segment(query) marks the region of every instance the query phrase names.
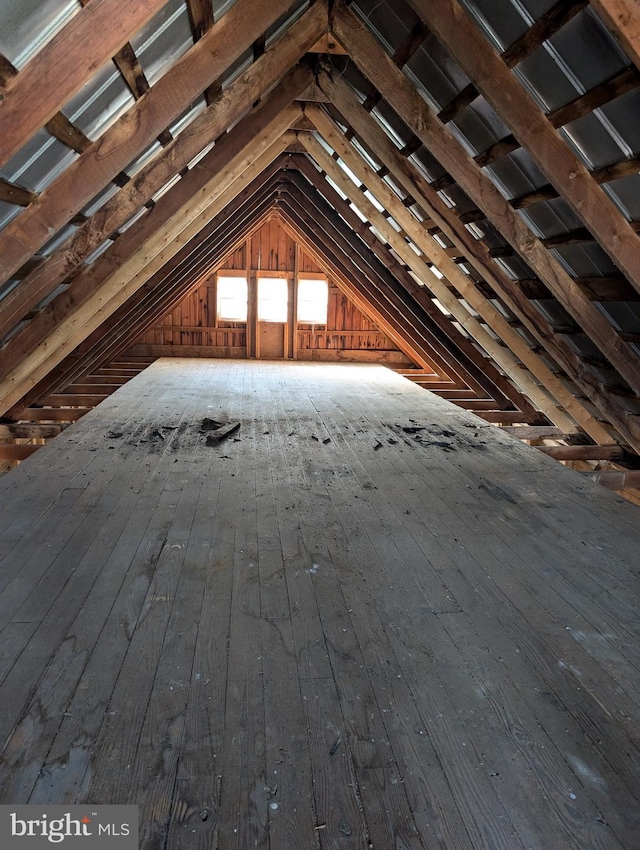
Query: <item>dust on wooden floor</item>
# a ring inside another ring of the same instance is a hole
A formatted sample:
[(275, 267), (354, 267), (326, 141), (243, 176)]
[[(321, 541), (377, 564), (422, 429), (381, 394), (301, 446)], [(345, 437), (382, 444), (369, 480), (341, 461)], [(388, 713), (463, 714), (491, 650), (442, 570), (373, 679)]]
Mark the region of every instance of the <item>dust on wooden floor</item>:
[[(137, 803), (143, 848), (451, 848), (629, 848), (639, 846), (639, 797), (638, 509), (381, 366), (164, 359), (159, 361), (0, 481), (0, 678), (1, 801), (17, 803)], [(242, 423), (226, 440), (208, 446), (202, 422)]]

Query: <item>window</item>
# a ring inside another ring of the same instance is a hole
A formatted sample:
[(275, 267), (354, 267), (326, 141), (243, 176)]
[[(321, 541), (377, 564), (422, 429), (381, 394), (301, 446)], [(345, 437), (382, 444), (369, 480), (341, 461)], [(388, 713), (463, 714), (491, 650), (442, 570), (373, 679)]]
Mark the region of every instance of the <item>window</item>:
[(217, 278), (217, 305), (218, 319), (224, 321), (247, 322), (247, 279), (240, 277), (221, 277)]
[(327, 280), (310, 279), (300, 279), (298, 289), (298, 321), (303, 323), (312, 324), (326, 324), (327, 320), (328, 290), (328, 284)]
[(286, 279), (278, 278), (258, 278), (258, 320), (266, 322), (275, 322), (282, 323), (287, 322), (288, 304), (288, 283)]

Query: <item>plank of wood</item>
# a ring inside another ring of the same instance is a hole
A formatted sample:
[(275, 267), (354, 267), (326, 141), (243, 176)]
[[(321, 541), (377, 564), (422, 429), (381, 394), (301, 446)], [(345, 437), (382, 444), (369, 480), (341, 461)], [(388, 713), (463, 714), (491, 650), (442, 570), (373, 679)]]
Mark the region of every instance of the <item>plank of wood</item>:
[(14, 424), (0, 424), (0, 437), (26, 438), (29, 439), (48, 439), (58, 435), (63, 430), (63, 426), (59, 425), (40, 425), (28, 423), (18, 423)]
[[(163, 6), (164, 0), (144, 0), (131, 9), (123, 10), (116, 0), (106, 0), (94, 6), (90, 4), (78, 12), (52, 40), (5, 86), (0, 110), (3, 126), (3, 134), (0, 143), (0, 166), (5, 164), (31, 137), (53, 117), (96, 71), (116, 53), (119, 48)], [(53, 88), (49, 83), (53, 75), (57, 81)], [(28, 101), (30, 109), (24, 110), (24, 103)]]
[(411, 0), (411, 5), (430, 28), (529, 153), (538, 166), (592, 233), (602, 247), (634, 286), (640, 291), (640, 266), (637, 235), (613, 201), (598, 187), (585, 165), (552, 128), (541, 110), (493, 49), (456, 0), (428, 3), (423, 0)]
[(624, 452), (622, 447), (616, 446), (536, 446), (537, 450), (556, 460), (570, 461), (573, 460), (607, 460), (611, 461), (622, 460), (624, 456)]
[(522, 425), (520, 426), (503, 426), (500, 428), (501, 432), (520, 439), (529, 440), (533, 440), (547, 438), (561, 438), (564, 436), (561, 430), (554, 426), (528, 426)]
[(436, 120), (423, 99), (349, 10), (339, 8), (333, 20), (333, 31), (337, 38), (350, 49), (350, 54), (360, 69), (377, 88), (405, 122), (421, 139), (479, 208), (486, 212), (488, 217), (519, 253), (608, 358), (633, 386), (640, 389), (636, 356), (615, 340), (612, 346), (611, 325), (594, 306), (585, 299), (577, 284), (548, 253), (526, 225), (509, 206), (494, 186), (446, 129)]
[(0, 460), (20, 461), (24, 461), (42, 447), (41, 445), (21, 444), (0, 443)]
[(600, 485), (610, 490), (623, 490), (629, 488), (640, 488), (640, 471), (635, 470), (631, 471), (615, 471), (593, 472), (586, 472), (580, 473), (584, 478)]
[(88, 407), (81, 406), (70, 408), (45, 407), (35, 408), (28, 408), (24, 410), (24, 414), (21, 419), (34, 421), (71, 422), (75, 422), (92, 409)]
[[(181, 172), (212, 138), (219, 138), (229, 126), (234, 124), (303, 56), (308, 45), (327, 20), (320, 4), (316, 4), (250, 67), (221, 94), (209, 108), (189, 125), (188, 131), (179, 135), (162, 154), (147, 165), (124, 186), (66, 242), (44, 262), (37, 272), (33, 272), (23, 281), (24, 285), (3, 300), (3, 308), (0, 312), (0, 334), (51, 291), (96, 248), (109, 236), (116, 231), (175, 174)], [(37, 339), (36, 328), (45, 321), (41, 316), (30, 329), (29, 336)]]
[[(233, 63), (253, 41), (288, 9), (288, 0), (240, 0), (214, 26), (210, 31), (173, 65), (165, 75), (117, 121), (44, 192), (21, 219), (19, 227), (17, 220), (4, 229), (0, 241), (2, 256), (0, 278), (4, 280), (50, 238), (52, 228), (55, 232), (95, 196), (111, 180), (128, 165), (200, 95), (206, 87)], [(146, 0), (139, 8), (145, 10), (151, 5), (152, 0)], [(90, 3), (80, 14), (91, 13)], [(123, 20), (121, 15), (112, 13), (112, 18)], [(43, 84), (41, 91), (46, 92), (51, 88)]]

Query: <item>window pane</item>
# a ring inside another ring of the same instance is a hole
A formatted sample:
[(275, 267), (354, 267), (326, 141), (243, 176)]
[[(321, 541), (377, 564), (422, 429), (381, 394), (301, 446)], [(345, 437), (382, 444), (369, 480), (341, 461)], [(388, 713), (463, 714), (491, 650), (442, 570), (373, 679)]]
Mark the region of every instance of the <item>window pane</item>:
[(326, 324), (327, 318), (328, 292), (328, 284), (327, 280), (300, 279), (298, 290), (298, 321), (303, 323), (316, 324)]
[(260, 321), (275, 322), (287, 322), (288, 294), (288, 284), (286, 279), (276, 278), (258, 278), (258, 318)]
[(239, 277), (219, 277), (217, 283), (217, 302), (218, 318), (225, 321), (247, 322), (247, 279)]

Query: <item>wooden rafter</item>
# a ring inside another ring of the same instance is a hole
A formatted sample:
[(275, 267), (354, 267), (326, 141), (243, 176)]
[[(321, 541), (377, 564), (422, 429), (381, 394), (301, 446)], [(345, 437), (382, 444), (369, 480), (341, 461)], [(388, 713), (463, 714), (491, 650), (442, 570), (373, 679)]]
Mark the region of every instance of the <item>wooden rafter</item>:
[[(489, 394), (500, 406), (507, 400), (526, 411), (527, 418), (536, 418), (537, 412), (513, 386), (443, 314), (433, 303), (424, 287), (419, 286), (414, 279), (380, 240), (372, 233), (367, 223), (362, 221), (347, 201), (343, 200), (311, 163), (307, 157), (297, 156), (295, 161), (300, 171), (330, 205), (349, 225), (352, 230), (376, 255), (396, 279), (419, 304), (431, 320), (431, 332), (438, 345), (433, 351), (432, 357), (437, 364), (444, 358), (446, 372), (453, 368), (455, 374), (453, 380), (475, 387), (476, 392)], [(308, 191), (301, 184), (301, 177), (292, 172), (290, 178), (293, 183), (308, 195)]]
[(400, 283), (417, 299), (436, 327), (433, 331), (443, 351), (449, 353), (457, 362), (461, 362), (461, 356), (472, 362), (465, 366), (476, 382), (481, 384), (496, 400), (501, 395), (509, 399), (525, 411), (528, 418), (535, 418), (536, 413), (533, 407), (527, 408), (527, 402), (513, 386), (478, 350), (469, 339), (461, 334), (453, 323), (448, 320), (429, 298), (424, 288), (417, 285), (414, 279), (393, 255), (387, 246), (383, 246), (380, 241), (354, 211), (348, 202), (343, 200), (311, 163), (307, 157), (296, 157), (295, 162), (299, 170), (338, 212), (351, 228), (393, 273)]
[[(212, 183), (233, 166), (246, 149), (261, 152), (270, 133), (272, 143), (300, 112), (299, 108), (288, 108), (289, 103), (309, 84), (312, 74), (307, 66), (296, 66), (281, 82), (262, 103), (217, 144), (192, 170), (158, 201), (154, 208), (129, 229), (96, 263), (74, 279), (68, 290), (57, 298), (46, 311), (35, 317), (27, 328), (8, 343), (3, 354), (2, 374), (6, 375), (35, 350), (44, 345), (47, 338), (60, 324), (71, 317), (78, 308), (102, 289), (115, 268), (126, 265), (134, 252), (144, 252), (147, 259), (152, 259), (154, 244), (162, 251), (162, 240), (158, 242), (158, 236), (171, 226), (178, 227), (178, 232), (214, 200), (218, 190)], [(189, 204), (190, 198), (197, 198), (197, 202)], [(210, 195), (206, 194), (204, 187), (210, 188)], [(188, 212), (178, 214), (187, 206)]]
[(396, 345), (424, 368), (430, 368), (432, 354), (431, 335), (421, 309), (415, 301), (411, 305), (400, 292), (380, 280), (377, 287), (365, 254), (360, 253), (345, 233), (340, 231), (340, 219), (332, 219), (330, 208), (317, 196), (311, 198), (294, 188), (283, 198), (282, 213), (297, 238), (304, 244), (305, 250), (325, 267), (330, 274), (340, 280), (348, 295), (365, 314), (371, 316), (384, 333), (394, 341)]
[(289, 139), (283, 129), (292, 119), (293, 115), (282, 109), (272, 126), (258, 137), (254, 137), (246, 148), (237, 152), (223, 174), (218, 174), (203, 187), (202, 197), (186, 202), (161, 230), (154, 235), (153, 244), (147, 242), (127, 259), (111, 276), (96, 293), (59, 324), (49, 336), (45, 347), (41, 346), (24, 359), (0, 384), (0, 416), (18, 404), (32, 386), (40, 381), (110, 315), (116, 311), (154, 273), (209, 221), (243, 188), (251, 182), (288, 145)]
[[(188, 278), (192, 268), (192, 257), (203, 249), (214, 264), (226, 255), (229, 242), (244, 222), (241, 206), (250, 197), (253, 215), (259, 215), (261, 202), (253, 181), (251, 185), (243, 190), (205, 227), (109, 317), (35, 387), (21, 402), (19, 407), (38, 402), (49, 393), (59, 391), (82, 375), (99, 368), (124, 352), (147, 327), (146, 322), (153, 322), (158, 310), (166, 312), (171, 306), (174, 295), (178, 278)], [(257, 180), (262, 185), (270, 180), (273, 174), (282, 164), (281, 156), (264, 168)], [(17, 408), (10, 412), (15, 419), (19, 412)], [(184, 263), (190, 264), (185, 272)]]
[[(392, 191), (359, 156), (340, 133), (329, 117), (317, 107), (308, 107), (307, 112), (323, 135), (350, 168), (415, 243), (459, 291), (464, 298), (503, 342), (506, 348), (501, 347), (470, 312), (426, 266), (365, 198), (356, 198), (345, 174), (343, 179), (315, 139), (304, 139), (310, 151), (325, 170), (331, 169), (331, 176), (345, 193), (350, 191), (353, 202), (359, 205), (372, 223), (387, 239), (433, 293), (520, 388), (554, 423), (568, 432), (575, 429), (571, 419), (548, 398), (547, 391), (567, 410), (571, 412), (585, 429), (593, 429), (600, 440), (611, 438), (582, 407), (537, 355), (533, 353), (494, 306), (478, 292), (470, 279), (446, 255), (437, 242), (427, 235), (422, 226), (402, 204)], [(540, 388), (528, 372), (519, 366), (520, 361), (541, 382), (546, 391)]]
[[(0, 280), (4, 280), (74, 215), (153, 142), (156, 137), (191, 104), (220, 73), (231, 65), (288, 6), (287, 0), (239, 0), (205, 36), (178, 60), (160, 80), (73, 163), (40, 196), (37, 203), (26, 210), (0, 233)], [(79, 15), (92, 8), (91, 2)]]
[(556, 132), (538, 106), (474, 24), (457, 0), (409, 0), (410, 4), (433, 31), (534, 160), (537, 165), (594, 235), (614, 262), (640, 292), (640, 242), (636, 233), (611, 199), (599, 188), (583, 163)]
[(326, 14), (320, 4), (315, 4), (291, 29), (239, 78), (202, 114), (195, 119), (185, 133), (181, 134), (164, 153), (146, 166), (65, 243), (44, 262), (42, 266), (6, 297), (0, 307), (0, 338), (29, 310), (69, 276), (95, 248), (123, 225), (174, 175), (181, 172), (212, 138), (217, 138), (241, 118), (254, 102), (258, 100), (300, 60), (326, 24)]
[(565, 308), (580, 324), (625, 380), (640, 391), (640, 371), (636, 354), (626, 346), (600, 311), (585, 297), (575, 281), (548, 252), (526, 224), (509, 205), (492, 182), (475, 163), (452, 134), (435, 117), (423, 99), (405, 76), (400, 72), (360, 21), (348, 9), (337, 7), (333, 21), (334, 36), (346, 47), (361, 71), (380, 92), (407, 125), (422, 141), (467, 194), (525, 260)]
[[(166, 0), (140, 0), (136, 3), (123, 5), (121, 0), (102, 0), (83, 7), (55, 37), (14, 77), (7, 82), (0, 105), (0, 119), (3, 129), (0, 139), (0, 166), (4, 165), (39, 129), (43, 127), (90, 78), (92, 74), (111, 58), (137, 29), (149, 21), (164, 4)], [(51, 79), (57, 80), (55, 86), (50, 85)], [(28, 101), (29, 109), (23, 108)]]
[(640, 19), (638, 13), (638, 6), (636, 0), (591, 0), (591, 4), (603, 21), (617, 39), (629, 57), (639, 69), (640, 67)]
[(16, 184), (12, 183), (0, 178), (0, 201), (25, 207), (31, 203), (37, 198), (37, 194)]
[[(556, 335), (545, 317), (529, 300), (529, 294), (522, 282), (513, 280), (491, 261), (488, 249), (463, 226), (454, 210), (450, 209), (417, 169), (398, 150), (378, 123), (365, 111), (344, 81), (322, 73), (318, 79), (322, 88), (356, 130), (361, 143), (370, 148), (377, 160), (385, 163), (397, 184), (414, 195), (423, 212), (431, 216), (448, 239), (459, 246), (469, 263), (489, 284), (508, 309), (521, 319), (528, 331), (562, 368), (579, 389), (604, 415), (630, 445), (640, 446), (640, 428), (634, 417), (629, 417), (626, 409), (615, 396), (606, 391), (598, 375), (579, 357), (562, 336)], [(596, 368), (611, 368), (605, 359), (594, 364)], [(584, 291), (582, 281), (576, 283)], [(584, 298), (592, 298), (587, 292)]]

